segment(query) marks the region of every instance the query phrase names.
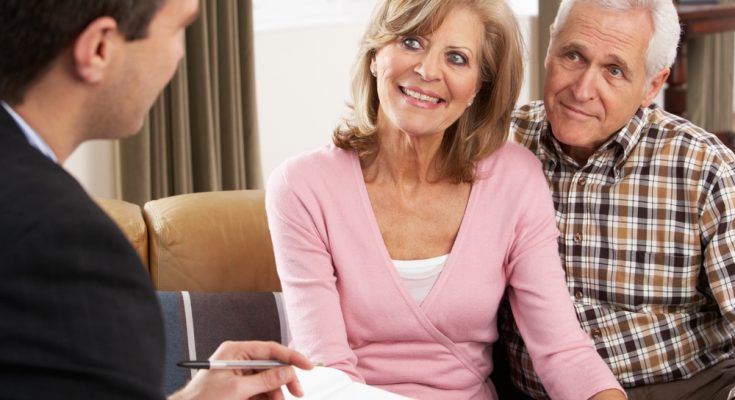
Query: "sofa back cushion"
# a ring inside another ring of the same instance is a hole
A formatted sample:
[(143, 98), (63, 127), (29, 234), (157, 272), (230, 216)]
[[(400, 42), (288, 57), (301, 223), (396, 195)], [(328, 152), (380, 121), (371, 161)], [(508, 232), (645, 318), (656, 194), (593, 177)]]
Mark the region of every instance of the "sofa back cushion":
[(149, 261), (151, 277), (156, 288), (160, 290), (190, 290), (208, 292), (247, 291), (280, 291), (280, 285), (276, 271), (272, 245), (266, 218), (264, 202), (264, 190), (239, 190), (235, 191), (204, 192), (174, 196), (145, 203), (143, 214), (149, 231)]
[(193, 376), (194, 370), (188, 370), (175, 366), (180, 361), (197, 359), (201, 360), (208, 359), (221, 342), (229, 340), (250, 340), (273, 341), (288, 345), (289, 335), (285, 312), (280, 292), (252, 292), (204, 293), (181, 291), (172, 292), (158, 291), (158, 296), (164, 319), (166, 342), (164, 380), (164, 392), (168, 395), (182, 387)]
[(140, 257), (145, 267), (148, 268), (148, 235), (144, 219), (143, 218), (141, 207), (136, 204), (131, 203), (121, 200), (97, 197), (93, 198), (96, 202), (118, 226), (125, 235)]

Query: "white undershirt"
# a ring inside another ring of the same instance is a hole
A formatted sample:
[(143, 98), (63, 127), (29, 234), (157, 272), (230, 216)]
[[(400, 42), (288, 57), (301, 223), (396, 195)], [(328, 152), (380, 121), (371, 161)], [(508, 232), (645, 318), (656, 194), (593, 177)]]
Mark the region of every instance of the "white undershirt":
[(421, 304), (431, 290), (439, 276), (447, 260), (449, 255), (447, 254), (429, 259), (411, 260), (392, 260), (393, 263), (402, 281), (404, 286), (418, 304)]

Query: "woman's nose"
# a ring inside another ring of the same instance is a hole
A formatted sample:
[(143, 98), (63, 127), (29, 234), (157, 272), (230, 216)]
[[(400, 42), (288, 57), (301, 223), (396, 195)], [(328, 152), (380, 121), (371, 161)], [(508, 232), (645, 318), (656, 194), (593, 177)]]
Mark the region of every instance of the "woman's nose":
[(441, 75), (441, 70), (440, 57), (430, 53), (428, 53), (422, 57), (415, 66), (414, 71), (421, 76), (423, 80), (428, 81), (439, 79)]

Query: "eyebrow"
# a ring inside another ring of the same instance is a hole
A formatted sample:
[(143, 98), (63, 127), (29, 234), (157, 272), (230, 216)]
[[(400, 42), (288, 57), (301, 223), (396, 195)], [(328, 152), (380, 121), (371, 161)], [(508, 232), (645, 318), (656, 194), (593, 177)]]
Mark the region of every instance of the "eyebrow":
[[(463, 50), (467, 52), (471, 58), (475, 58), (475, 55), (471, 48), (464, 46), (449, 45), (444, 48), (451, 50)], [(423, 34), (425, 35), (415, 34), (414, 36), (422, 38), (431, 44), (432, 40), (433, 33), (429, 33), (431, 34)]]
[[(609, 53), (605, 55), (605, 59), (610, 59), (612, 64), (618, 65), (626, 74), (630, 73), (631, 69), (628, 63), (623, 59), (615, 54)], [(578, 43), (573, 42), (562, 46), (561, 50), (562, 54), (572, 51), (580, 53), (583, 58), (588, 59), (584, 54), (586, 53), (587, 47)]]
[(470, 48), (461, 46), (447, 46), (446, 48), (450, 50), (463, 50), (467, 52), (470, 56), (474, 57), (474, 53)]

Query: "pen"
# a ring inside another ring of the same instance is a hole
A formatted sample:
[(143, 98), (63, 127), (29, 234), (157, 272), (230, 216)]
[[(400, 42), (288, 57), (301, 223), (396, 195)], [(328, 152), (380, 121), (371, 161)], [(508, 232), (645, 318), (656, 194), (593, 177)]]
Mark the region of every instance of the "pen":
[(180, 367), (192, 369), (268, 369), (277, 367), (291, 365), (279, 361), (271, 360), (192, 360), (187, 361), (182, 361), (176, 364)]

